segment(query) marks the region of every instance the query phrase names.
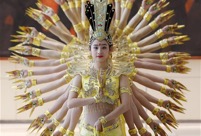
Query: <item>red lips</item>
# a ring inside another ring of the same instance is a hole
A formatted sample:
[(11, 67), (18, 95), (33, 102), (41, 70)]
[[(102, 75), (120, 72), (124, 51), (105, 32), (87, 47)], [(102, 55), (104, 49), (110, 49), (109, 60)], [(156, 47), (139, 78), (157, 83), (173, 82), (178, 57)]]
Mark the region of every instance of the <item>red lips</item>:
[(104, 56), (97, 56), (98, 58), (102, 58)]

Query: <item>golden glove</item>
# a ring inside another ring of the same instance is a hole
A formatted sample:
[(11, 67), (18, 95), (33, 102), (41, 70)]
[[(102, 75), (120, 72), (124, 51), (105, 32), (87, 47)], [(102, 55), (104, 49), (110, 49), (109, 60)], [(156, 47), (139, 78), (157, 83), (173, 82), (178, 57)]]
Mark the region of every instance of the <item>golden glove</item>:
[(34, 66), (34, 61), (30, 61), (30, 60), (24, 57), (18, 55), (14, 53), (12, 53), (13, 55), (9, 58), (8, 59), (9, 61), (13, 63), (22, 64), (26, 66), (30, 66), (28, 67)]
[(175, 80), (171, 80), (171, 82), (173, 86), (173, 88), (177, 89), (182, 92), (182, 90), (184, 90), (188, 91), (188, 89), (181, 83)]
[(27, 93), (20, 95), (15, 96), (15, 100), (24, 100), (24, 102), (26, 102), (32, 99), (33, 97), (33, 92), (27, 92)]
[(165, 34), (174, 34), (179, 35), (183, 33), (175, 32), (175, 30), (177, 30), (181, 29), (185, 27), (184, 25), (178, 25), (177, 23), (173, 25), (168, 25), (163, 28), (162, 29)]
[(20, 54), (27, 55), (31, 55), (32, 53), (32, 47), (28, 46), (22, 46), (22, 44), (19, 44), (13, 47), (10, 47), (9, 50), (12, 51), (13, 51)]
[(190, 72), (191, 69), (185, 66), (181, 65), (176, 65), (172, 67), (172, 71), (170, 72), (179, 73), (185, 74), (189, 72)]
[(174, 128), (175, 128), (179, 125), (178, 124), (175, 118), (171, 115), (162, 110), (159, 110), (157, 114), (156, 115), (161, 122), (165, 125), (167, 129), (171, 131), (169, 127), (170, 126)]
[(160, 125), (151, 119), (151, 122), (148, 124), (153, 131), (155, 135), (156, 136), (159, 134), (159, 135), (163, 136), (167, 136), (166, 132), (162, 129)]
[(167, 11), (163, 13), (162, 13), (158, 16), (157, 16), (155, 20), (158, 25), (161, 25), (162, 24), (168, 20), (172, 17), (174, 16), (174, 11), (172, 10), (168, 10), (170, 11)]
[(6, 72), (11, 79), (12, 80), (18, 78), (26, 78), (28, 75), (28, 71), (26, 70), (16, 70), (12, 71)]
[(42, 132), (40, 135), (41, 136), (51, 136), (56, 128), (55, 126), (51, 127), (46, 127)]

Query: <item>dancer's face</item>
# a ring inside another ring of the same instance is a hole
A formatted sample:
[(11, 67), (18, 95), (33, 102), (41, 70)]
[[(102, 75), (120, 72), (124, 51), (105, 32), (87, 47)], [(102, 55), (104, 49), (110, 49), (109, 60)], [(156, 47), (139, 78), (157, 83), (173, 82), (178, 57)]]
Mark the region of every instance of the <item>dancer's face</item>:
[(109, 56), (111, 52), (108, 44), (105, 40), (101, 41), (95, 40), (94, 41), (91, 46), (91, 54), (94, 61), (95, 59), (95, 62), (99, 62), (100, 63), (106, 62), (109, 57)]

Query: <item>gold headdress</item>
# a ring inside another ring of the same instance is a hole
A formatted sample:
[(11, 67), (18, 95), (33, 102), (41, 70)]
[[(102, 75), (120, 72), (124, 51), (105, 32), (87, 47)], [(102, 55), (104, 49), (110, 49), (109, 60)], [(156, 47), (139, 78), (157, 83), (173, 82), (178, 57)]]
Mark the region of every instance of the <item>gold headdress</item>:
[(100, 40), (100, 41), (105, 39), (109, 44), (110, 45), (112, 43), (110, 34), (109, 33), (109, 29), (111, 21), (115, 11), (116, 10), (112, 9), (112, 4), (108, 4), (108, 1), (106, 0), (93, 0), (92, 3), (94, 4), (91, 4), (88, 0), (86, 5), (86, 9), (85, 13), (89, 21), (92, 28), (93, 32), (91, 36), (91, 39), (96, 39)]

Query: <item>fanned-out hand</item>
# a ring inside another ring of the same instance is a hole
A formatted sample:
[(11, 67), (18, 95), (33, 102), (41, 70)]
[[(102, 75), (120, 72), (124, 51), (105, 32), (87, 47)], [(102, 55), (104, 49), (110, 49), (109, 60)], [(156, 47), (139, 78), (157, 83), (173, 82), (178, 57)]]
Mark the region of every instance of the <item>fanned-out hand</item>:
[(14, 70), (12, 71), (6, 72), (10, 78), (11, 80), (19, 78), (26, 78), (28, 75), (28, 70)]

